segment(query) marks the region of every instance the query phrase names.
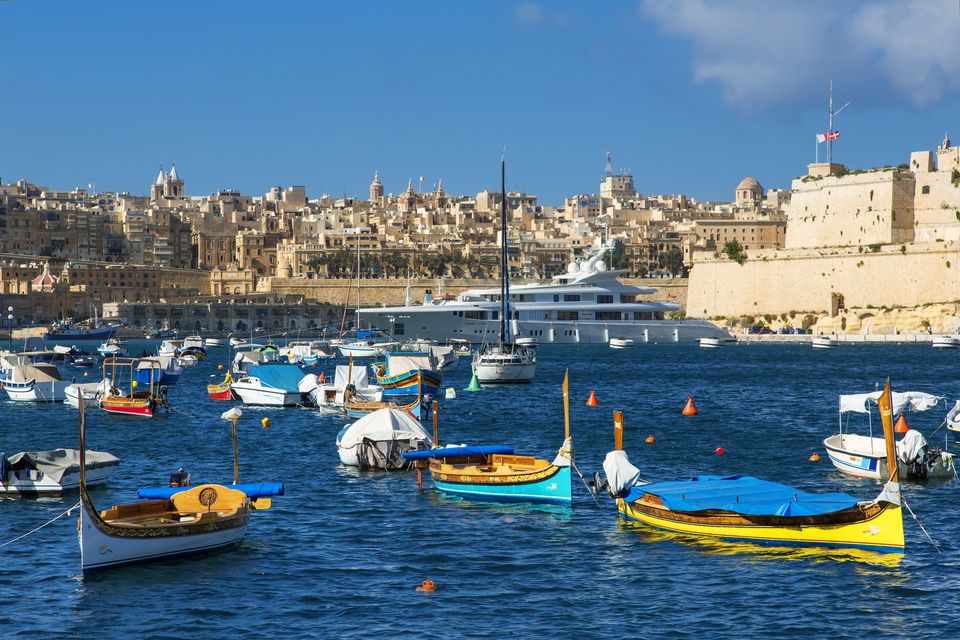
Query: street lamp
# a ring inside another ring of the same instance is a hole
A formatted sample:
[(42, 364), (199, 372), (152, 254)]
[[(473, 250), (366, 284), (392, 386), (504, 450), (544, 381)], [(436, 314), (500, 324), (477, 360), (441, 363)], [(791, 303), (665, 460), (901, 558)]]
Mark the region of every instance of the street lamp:
[(7, 310), (8, 312), (7, 318), (8, 322), (9, 331), (8, 338), (8, 347), (9, 351), (13, 352), (12, 343), (12, 335), (14, 316), (12, 312), (14, 310), (12, 306), (8, 306)]

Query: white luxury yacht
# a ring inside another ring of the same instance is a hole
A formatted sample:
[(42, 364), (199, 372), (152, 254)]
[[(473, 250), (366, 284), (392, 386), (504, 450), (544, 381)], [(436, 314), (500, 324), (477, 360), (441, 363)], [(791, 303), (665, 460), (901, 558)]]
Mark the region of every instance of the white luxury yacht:
[[(706, 321), (665, 319), (666, 314), (681, 309), (680, 305), (658, 301), (638, 302), (636, 296), (656, 293), (656, 288), (623, 284), (618, 278), (624, 271), (607, 270), (603, 257), (612, 246), (598, 246), (592, 254), (569, 265), (567, 273), (553, 277), (552, 282), (511, 286), (509, 297), (513, 316), (510, 320), (510, 332), (515, 338), (533, 337), (540, 343), (608, 343), (611, 338), (631, 338), (637, 343), (672, 342), (690, 342), (705, 338), (732, 339), (726, 331)], [(359, 310), (365, 321), (399, 339), (428, 338), (439, 340), (464, 339), (479, 343), (496, 339), (499, 332), (500, 288), (468, 290), (455, 298), (425, 295), (423, 305), (370, 308)]]

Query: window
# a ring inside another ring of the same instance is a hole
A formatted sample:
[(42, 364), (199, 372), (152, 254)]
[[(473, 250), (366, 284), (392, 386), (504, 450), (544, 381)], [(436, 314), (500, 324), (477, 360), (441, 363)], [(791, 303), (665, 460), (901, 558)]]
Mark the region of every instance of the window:
[(575, 311), (559, 311), (557, 314), (557, 319), (561, 321), (575, 321), (579, 319), (579, 313)]
[(620, 299), (621, 303), (625, 303), (632, 304), (636, 302), (636, 296), (634, 295), (621, 295)]
[(621, 316), (620, 312), (597, 311), (595, 314), (595, 320), (620, 320)]
[(606, 295), (602, 294), (597, 296), (597, 304), (609, 304), (613, 303), (613, 295)]
[(922, 194), (929, 194), (930, 192), (930, 188), (927, 184), (926, 186), (922, 186), (921, 191)]
[(482, 311), (462, 311), (464, 317), (470, 319), (476, 319), (480, 320), (485, 319), (485, 313)]
[(634, 320), (651, 320), (653, 314), (650, 312), (634, 312), (633, 317), (634, 315)]
[(394, 325), (393, 334), (397, 336), (404, 335), (405, 327), (404, 323), (395, 323)]
[(563, 298), (565, 302), (574, 302), (574, 301), (578, 302), (581, 300), (581, 296), (578, 294), (564, 294)]
[(555, 294), (554, 296), (553, 294), (553, 301), (555, 302), (559, 302), (559, 295)]

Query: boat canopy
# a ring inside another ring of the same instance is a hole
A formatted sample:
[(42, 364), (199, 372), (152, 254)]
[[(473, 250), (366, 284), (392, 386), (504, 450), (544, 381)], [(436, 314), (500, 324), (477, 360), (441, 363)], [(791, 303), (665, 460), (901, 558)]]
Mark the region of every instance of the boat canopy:
[(828, 514), (850, 508), (859, 503), (857, 499), (847, 494), (838, 492), (819, 494), (809, 493), (789, 486), (744, 475), (727, 476), (699, 476), (687, 480), (669, 481), (634, 486), (625, 499), (629, 501), (637, 500), (645, 494), (659, 497), (669, 510), (683, 512), (695, 512), (709, 510), (722, 510), (745, 515), (792, 516), (811, 516)]
[[(80, 468), (79, 450), (59, 448), (54, 450), (25, 452), (24, 451), (4, 459), (0, 453), (0, 465), (10, 470), (33, 469), (41, 472), (47, 477), (58, 483), (66, 473), (79, 472)], [(121, 461), (110, 453), (86, 450), (86, 469), (94, 469), (104, 466), (117, 465)], [(5, 472), (2, 477), (7, 477)]]
[(61, 381), (62, 379), (56, 366), (52, 364), (41, 364), (28, 365), (24, 364), (15, 366), (8, 372), (7, 379), (11, 382), (28, 382), (32, 380), (39, 382)]
[(299, 393), (299, 383), (305, 376), (304, 372), (296, 365), (288, 364), (270, 364), (266, 365), (253, 366), (247, 374), (248, 376), (257, 378), (264, 384), (288, 392)]
[[(224, 485), (229, 488), (241, 491), (246, 494), (249, 498), (254, 499), (279, 495), (284, 495), (285, 489), (282, 482), (266, 482), (264, 483), (247, 483)], [(174, 494), (189, 490), (193, 487), (149, 487), (138, 489), (138, 498), (152, 500), (163, 500), (170, 499)]]
[(337, 365), (335, 373), (334, 385), (335, 391), (344, 391), (349, 384), (353, 384), (356, 389), (366, 389), (369, 385), (368, 376), (366, 367), (362, 366), (353, 366), (351, 373), (350, 369), (350, 365)]
[(432, 446), (432, 438), (423, 427), (420, 422), (404, 411), (393, 408), (382, 408), (367, 415), (341, 430), (337, 439), (338, 446), (342, 448), (349, 448), (357, 445), (366, 440), (376, 441), (407, 440), (416, 440), (423, 441), (427, 447)]
[(492, 455), (512, 455), (514, 452), (514, 448), (506, 445), (488, 445), (486, 446), (471, 446), (449, 447), (420, 451), (405, 452), (403, 456), (405, 460), (423, 460), (432, 458), (439, 459)]
[[(925, 411), (931, 409), (945, 398), (922, 392), (910, 391), (906, 392), (892, 392), (893, 413), (895, 414), (908, 407), (912, 411)], [(853, 412), (862, 413), (870, 413), (869, 404), (876, 404), (883, 391), (876, 391), (871, 393), (842, 395), (839, 396), (839, 413)]]
[(385, 354), (386, 362), (386, 376), (396, 376), (421, 369), (431, 371), (435, 371), (437, 367), (437, 358), (429, 351), (422, 352), (403, 352), (389, 353)]

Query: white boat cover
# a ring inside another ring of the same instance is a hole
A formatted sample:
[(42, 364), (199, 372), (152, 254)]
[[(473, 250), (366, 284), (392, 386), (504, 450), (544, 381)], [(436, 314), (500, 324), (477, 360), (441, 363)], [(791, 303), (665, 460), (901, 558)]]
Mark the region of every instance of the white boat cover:
[[(9, 469), (22, 469), (26, 468), (38, 470), (58, 484), (67, 472), (79, 472), (79, 450), (61, 448), (47, 451), (21, 452), (7, 458), (6, 462)], [(110, 453), (87, 450), (86, 455), (86, 463), (87, 469), (115, 465), (121, 461)]]
[(424, 441), (428, 448), (432, 446), (432, 437), (417, 420), (404, 411), (391, 408), (382, 408), (361, 418), (344, 430), (338, 441), (338, 446), (342, 448), (349, 448), (361, 443), (366, 439), (379, 442), (402, 440), (415, 440)]
[(953, 408), (949, 412), (946, 417), (945, 420), (949, 428), (953, 430), (960, 430), (960, 413), (960, 400), (957, 400)]
[(565, 440), (556, 457), (553, 462), (553, 465), (559, 467), (570, 467), (572, 464), (574, 451), (572, 443), (572, 437), (565, 438)]
[(39, 382), (61, 381), (62, 379), (56, 366), (51, 364), (35, 364), (33, 365), (18, 365), (10, 369), (6, 379), (12, 382), (28, 382), (32, 380)]
[(435, 371), (437, 367), (437, 360), (432, 353), (415, 353), (393, 354), (388, 353), (386, 356), (386, 376), (396, 376), (420, 369)]
[(353, 366), (351, 373), (349, 365), (337, 365), (335, 374), (334, 387), (336, 391), (343, 391), (349, 384), (353, 384), (356, 389), (366, 389), (369, 385), (366, 367), (357, 365)]
[(73, 346), (61, 345), (53, 345), (53, 351), (59, 354), (70, 354), (73, 350)]
[(317, 375), (313, 374), (306, 374), (300, 381), (298, 384), (298, 388), (301, 393), (310, 393), (315, 391), (319, 385)]
[(639, 476), (640, 472), (629, 460), (625, 451), (616, 450), (608, 452), (603, 463), (603, 467), (609, 487), (610, 494), (618, 496), (624, 495), (626, 491), (640, 482)]
[[(894, 414), (898, 413), (906, 407), (913, 411), (925, 411), (930, 409), (941, 401), (944, 397), (921, 392), (911, 391), (907, 392), (892, 392)], [(871, 393), (842, 395), (839, 396), (840, 413), (850, 412), (869, 413), (869, 403), (875, 404), (881, 395), (882, 391), (876, 391)]]
[(923, 450), (928, 444), (922, 434), (918, 431), (910, 429), (904, 435), (903, 439), (896, 443), (897, 455), (900, 461), (908, 464), (914, 462), (918, 457), (922, 456)]

